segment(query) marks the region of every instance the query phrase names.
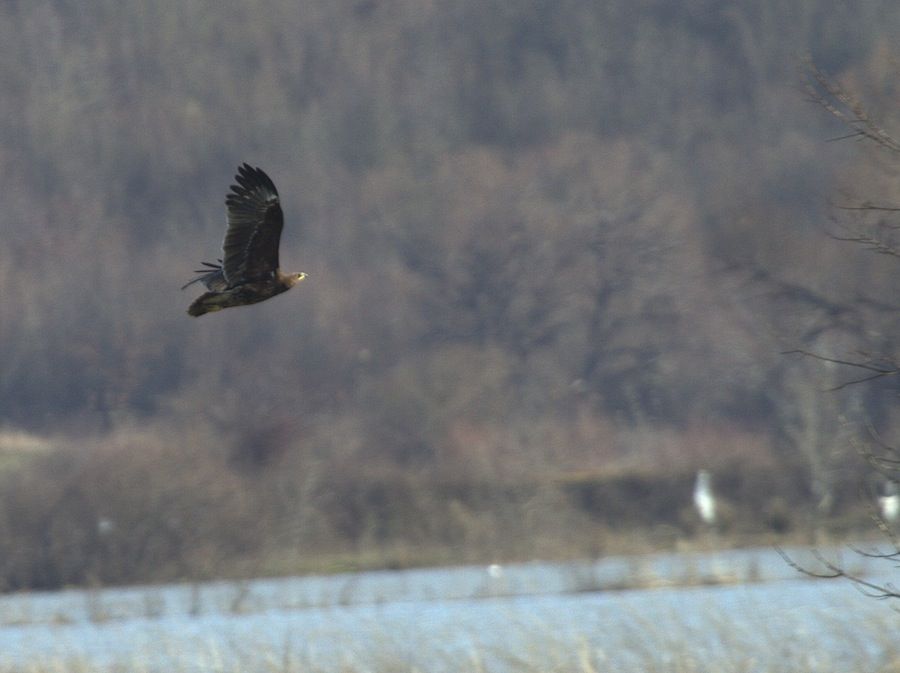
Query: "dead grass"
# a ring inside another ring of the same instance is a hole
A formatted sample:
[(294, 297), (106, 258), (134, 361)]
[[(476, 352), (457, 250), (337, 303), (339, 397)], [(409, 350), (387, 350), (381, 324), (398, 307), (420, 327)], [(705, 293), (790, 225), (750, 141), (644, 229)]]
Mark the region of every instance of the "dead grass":
[[(782, 633), (775, 624), (753, 629), (752, 619), (723, 615), (705, 621), (702, 632), (666, 609), (651, 615), (624, 610), (629, 627), (614, 643), (600, 633), (579, 626), (543, 624), (538, 620), (510, 620), (500, 638), (483, 638), (474, 633), (436, 631), (431, 638), (410, 643), (408, 635), (375, 628), (371, 637), (364, 645), (348, 642), (336, 651), (310, 643), (298, 647), (296, 639), (288, 636), (280, 647), (251, 642), (211, 641), (180, 655), (174, 643), (157, 642), (158, 651), (170, 653), (167, 673), (185, 673), (201, 670), (222, 673), (482, 673), (601, 673), (605, 671), (633, 673), (900, 673), (900, 655), (894, 638), (896, 618), (889, 609), (866, 613), (863, 628), (849, 634), (838, 619), (813, 622), (815, 630), (804, 637), (792, 627)], [(22, 666), (0, 663), (0, 673), (143, 673), (157, 670), (140, 654), (113, 657), (105, 666), (77, 658), (48, 657)], [(835, 657), (814, 644), (828, 641), (828, 652), (841, 652)], [(459, 642), (472, 643), (460, 649)]]

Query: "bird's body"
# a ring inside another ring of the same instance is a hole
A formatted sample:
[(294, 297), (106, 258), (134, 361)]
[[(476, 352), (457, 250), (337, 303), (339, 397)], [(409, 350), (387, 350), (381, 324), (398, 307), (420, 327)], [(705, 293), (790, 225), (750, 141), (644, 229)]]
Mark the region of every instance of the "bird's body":
[(710, 525), (714, 524), (716, 520), (716, 505), (715, 496), (712, 489), (712, 481), (710, 471), (702, 469), (697, 472), (693, 496), (695, 507), (700, 517), (705, 524)]
[(226, 196), (227, 228), (223, 246), (224, 255), (218, 264), (203, 262), (206, 268), (196, 271), (201, 275), (187, 283), (182, 290), (195, 282), (202, 282), (208, 290), (190, 305), (188, 314), (195, 317), (226, 308), (257, 303), (283, 293), (304, 279), (306, 273), (285, 273), (279, 269), (278, 252), (283, 220), (278, 194), (273, 182), (264, 172), (245, 163), (239, 167), (236, 177), (237, 185), (232, 185), (230, 193)]
[(878, 506), (880, 515), (883, 521), (887, 523), (893, 523), (897, 520), (900, 513), (900, 489), (895, 481), (889, 481), (883, 485), (882, 493), (877, 498)]
[(196, 317), (210, 312), (214, 312), (226, 308), (254, 304), (265, 300), (287, 291), (302, 278), (297, 278), (298, 274), (285, 274), (279, 271), (275, 278), (258, 281), (250, 281), (222, 291), (209, 291), (197, 298), (190, 306), (188, 310), (189, 314)]

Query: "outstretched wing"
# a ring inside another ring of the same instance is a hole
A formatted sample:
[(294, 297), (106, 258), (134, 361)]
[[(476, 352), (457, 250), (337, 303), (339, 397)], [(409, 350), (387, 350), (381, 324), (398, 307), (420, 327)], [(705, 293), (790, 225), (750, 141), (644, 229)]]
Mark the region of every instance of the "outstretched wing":
[(227, 217), (227, 230), (223, 245), (224, 253), (223, 272), (229, 286), (234, 286), (245, 282), (271, 278), (279, 264), (278, 252), (283, 222), (283, 215), (275, 185), (263, 171), (244, 163), (235, 177), (238, 184), (232, 185), (226, 197)]

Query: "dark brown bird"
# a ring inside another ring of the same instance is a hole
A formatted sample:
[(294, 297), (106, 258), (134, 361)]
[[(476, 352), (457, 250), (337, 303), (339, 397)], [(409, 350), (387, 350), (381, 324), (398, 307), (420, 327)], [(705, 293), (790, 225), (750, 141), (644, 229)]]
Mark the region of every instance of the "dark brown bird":
[(226, 195), (227, 228), (223, 246), (224, 255), (218, 264), (202, 262), (206, 268), (195, 271), (201, 275), (184, 285), (183, 289), (198, 281), (203, 283), (209, 291), (197, 298), (189, 307), (188, 314), (195, 317), (230, 307), (247, 305), (260, 302), (287, 291), (306, 277), (305, 273), (283, 273), (279, 267), (279, 246), (283, 223), (283, 215), (276, 186), (264, 171), (244, 163), (235, 177), (238, 184), (230, 187), (231, 192)]

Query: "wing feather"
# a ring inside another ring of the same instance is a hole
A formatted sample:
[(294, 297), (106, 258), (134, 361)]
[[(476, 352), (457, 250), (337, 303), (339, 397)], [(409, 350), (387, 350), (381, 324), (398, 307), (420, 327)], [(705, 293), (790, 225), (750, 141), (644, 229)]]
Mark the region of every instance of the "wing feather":
[(223, 260), (220, 259), (218, 264), (207, 262), (201, 262), (201, 264), (208, 268), (194, 270), (196, 274), (200, 274), (182, 286), (182, 290), (197, 282), (202, 282), (210, 291), (219, 292), (225, 291), (228, 287), (221, 264)]
[(227, 229), (223, 245), (224, 256), (223, 269), (225, 279), (230, 287), (251, 281), (271, 278), (279, 266), (279, 252), (280, 237), (283, 226), (283, 215), (277, 190), (271, 179), (260, 169), (243, 163), (235, 177), (237, 183), (226, 196)]

